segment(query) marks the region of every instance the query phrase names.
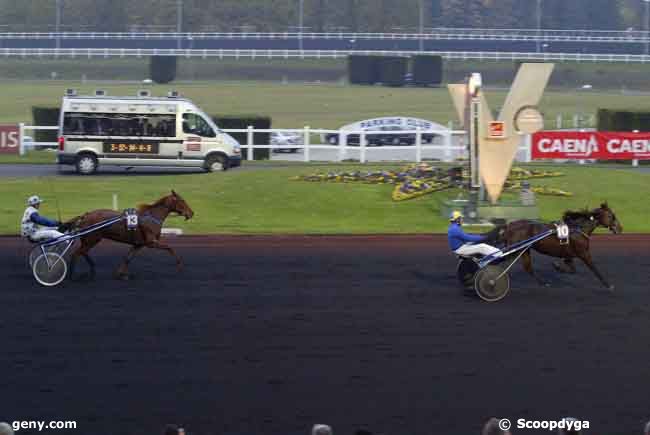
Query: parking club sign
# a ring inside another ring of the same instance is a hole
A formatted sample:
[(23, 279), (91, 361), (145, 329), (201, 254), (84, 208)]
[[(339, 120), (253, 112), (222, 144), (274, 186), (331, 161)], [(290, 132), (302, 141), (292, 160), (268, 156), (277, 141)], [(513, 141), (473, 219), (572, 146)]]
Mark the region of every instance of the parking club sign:
[(20, 131), (18, 125), (0, 125), (0, 154), (18, 154), (20, 147)]

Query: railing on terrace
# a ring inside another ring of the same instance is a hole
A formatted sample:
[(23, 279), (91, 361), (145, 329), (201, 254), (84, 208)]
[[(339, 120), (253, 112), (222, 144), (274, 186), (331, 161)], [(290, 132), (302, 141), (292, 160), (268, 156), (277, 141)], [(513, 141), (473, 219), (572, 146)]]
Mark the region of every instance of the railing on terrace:
[[(343, 58), (351, 54), (397, 56), (411, 56), (415, 51), (401, 50), (284, 50), (262, 49), (128, 49), (120, 48), (116, 49), (102, 48), (0, 48), (0, 56), (33, 57), (120, 57), (179, 56), (186, 57), (219, 58)], [(476, 51), (416, 51), (421, 54), (439, 55), (446, 59), (455, 60), (504, 61), (524, 60), (539, 61), (554, 61), (631, 63), (650, 63), (650, 55), (614, 54), (566, 53), (504, 52)]]
[(521, 41), (622, 43), (644, 43), (650, 41), (650, 32), (644, 31), (573, 30), (549, 29), (483, 29), (461, 28), (433, 28), (423, 32), (404, 33), (400, 32), (379, 33), (359, 32), (202, 32), (14, 32), (0, 32), (0, 39), (165, 39), (169, 40), (186, 39), (333, 39), (358, 40), (488, 40)]

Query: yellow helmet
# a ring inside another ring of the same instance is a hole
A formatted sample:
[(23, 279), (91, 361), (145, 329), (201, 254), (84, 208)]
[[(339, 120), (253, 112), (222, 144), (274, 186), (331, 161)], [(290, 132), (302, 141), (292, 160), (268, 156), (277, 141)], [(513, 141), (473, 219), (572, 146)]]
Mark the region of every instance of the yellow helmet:
[(450, 221), (455, 221), (459, 219), (464, 217), (462, 213), (460, 211), (456, 210), (450, 214)]

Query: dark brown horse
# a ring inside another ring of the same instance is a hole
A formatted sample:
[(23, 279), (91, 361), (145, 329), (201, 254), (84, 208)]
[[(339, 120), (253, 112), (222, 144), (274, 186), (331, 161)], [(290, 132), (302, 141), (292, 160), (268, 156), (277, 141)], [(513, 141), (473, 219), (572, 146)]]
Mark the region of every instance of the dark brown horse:
[[(598, 209), (565, 212), (562, 219), (570, 228), (569, 244), (562, 244), (557, 237), (551, 236), (534, 244), (533, 249), (543, 254), (563, 259), (552, 264), (559, 272), (576, 273), (574, 258), (579, 258), (596, 275), (603, 285), (609, 289), (614, 291), (614, 286), (610, 284), (598, 270), (593, 261), (590, 251), (590, 237), (597, 227), (602, 227), (608, 229), (615, 234), (622, 233), (622, 227), (614, 212), (605, 201)], [(545, 231), (555, 228), (554, 224), (549, 224), (526, 220), (520, 220), (509, 223), (503, 235), (503, 240), (507, 246), (528, 239)], [(541, 284), (548, 286), (533, 270), (531, 252), (527, 251), (521, 256), (523, 268)]]
[[(142, 205), (137, 208), (138, 224), (134, 230), (129, 230), (124, 220), (82, 237), (80, 246), (73, 252), (70, 263), (70, 276), (72, 277), (76, 263), (79, 257), (83, 257), (89, 265), (91, 279), (95, 274), (95, 265), (93, 260), (89, 257), (88, 252), (104, 238), (131, 245), (131, 248), (116, 272), (116, 277), (122, 279), (128, 279), (128, 264), (144, 247), (168, 251), (175, 258), (178, 270), (182, 270), (182, 261), (172, 248), (160, 241), (161, 231), (164, 222), (170, 213), (176, 213), (183, 216), (187, 220), (193, 217), (194, 213), (182, 197), (172, 190), (170, 194), (149, 205)], [(68, 224), (79, 230), (121, 215), (121, 212), (104, 209), (99, 209), (87, 213), (72, 220)]]

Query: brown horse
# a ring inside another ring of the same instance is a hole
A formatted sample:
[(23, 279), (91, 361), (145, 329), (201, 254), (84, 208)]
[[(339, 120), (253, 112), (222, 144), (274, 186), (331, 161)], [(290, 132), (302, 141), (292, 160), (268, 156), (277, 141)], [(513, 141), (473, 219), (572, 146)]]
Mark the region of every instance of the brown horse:
[[(552, 263), (557, 271), (569, 273), (575, 273), (574, 257), (580, 258), (584, 263), (608, 289), (614, 290), (614, 286), (609, 283), (598, 270), (593, 262), (590, 250), (590, 237), (597, 227), (608, 228), (612, 233), (617, 234), (622, 232), (622, 227), (614, 212), (605, 201), (598, 209), (578, 211), (566, 211), (562, 219), (570, 228), (569, 244), (561, 244), (557, 237), (548, 237), (534, 244), (533, 249), (543, 254), (563, 259), (563, 262), (557, 261)], [(555, 228), (554, 224), (548, 224), (526, 220), (520, 220), (508, 223), (502, 239), (508, 246), (535, 236), (549, 229)], [(534, 277), (541, 285), (549, 286), (533, 271), (531, 252), (527, 250), (521, 257), (524, 270)]]
[[(164, 250), (168, 252), (175, 257), (178, 270), (182, 270), (182, 261), (172, 248), (160, 241), (161, 231), (164, 222), (170, 213), (176, 213), (183, 216), (187, 220), (193, 217), (194, 213), (182, 197), (172, 190), (170, 194), (149, 205), (141, 205), (137, 208), (138, 224), (134, 230), (129, 230), (124, 220), (89, 234), (80, 238), (81, 245), (73, 252), (70, 263), (70, 276), (73, 277), (74, 268), (79, 257), (83, 257), (89, 265), (91, 279), (95, 274), (95, 264), (87, 253), (104, 238), (119, 242), (128, 244), (132, 246), (124, 260), (115, 273), (118, 279), (128, 279), (128, 265), (138, 252), (145, 247)], [(104, 209), (99, 209), (87, 213), (72, 220), (67, 224), (79, 230), (121, 215), (121, 212)]]

